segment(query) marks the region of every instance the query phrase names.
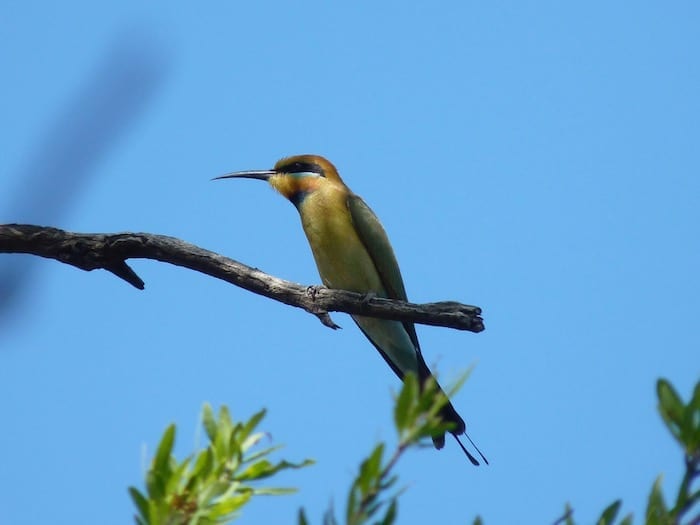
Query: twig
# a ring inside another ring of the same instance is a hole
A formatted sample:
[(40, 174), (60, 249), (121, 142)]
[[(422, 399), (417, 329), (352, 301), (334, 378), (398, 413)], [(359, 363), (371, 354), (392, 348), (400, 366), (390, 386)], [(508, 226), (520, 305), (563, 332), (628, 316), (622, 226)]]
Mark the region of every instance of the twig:
[(555, 525), (560, 525), (567, 522), (570, 519), (574, 512), (572, 508), (567, 508), (566, 512), (552, 524)]
[(484, 329), (480, 308), (451, 301), (417, 304), (365, 295), (353, 292), (303, 285), (283, 280), (231, 259), (172, 237), (147, 233), (85, 234), (73, 233), (55, 228), (30, 225), (9, 224), (0, 226), (0, 253), (24, 253), (54, 259), (87, 271), (104, 268), (139, 289), (144, 289), (144, 283), (127, 263), (127, 259), (141, 258), (156, 260), (191, 269), (225, 281), (250, 291), (305, 310), (319, 318), (323, 324), (332, 328), (338, 328), (327, 313), (332, 311), (453, 328), (477, 333)]
[(370, 506), (374, 504), (380, 494), (381, 491), (386, 488), (385, 483), (399, 459), (409, 446), (409, 443), (400, 443), (387, 464), (381, 472), (376, 482), (362, 499), (356, 512), (356, 516), (363, 517), (369, 515)]
[[(679, 523), (686, 513), (700, 501), (700, 489), (693, 494), (692, 489), (694, 481), (700, 477), (700, 450), (694, 454), (686, 454), (685, 459), (686, 470), (680, 487), (676, 504), (674, 510), (676, 518)], [(695, 525), (700, 524), (700, 514), (692, 520), (688, 525)]]

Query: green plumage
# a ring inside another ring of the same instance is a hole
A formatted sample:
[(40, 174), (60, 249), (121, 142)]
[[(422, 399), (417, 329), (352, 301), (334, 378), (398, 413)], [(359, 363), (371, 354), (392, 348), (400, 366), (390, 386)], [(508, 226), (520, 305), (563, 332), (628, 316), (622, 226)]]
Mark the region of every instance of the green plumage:
[[(314, 155), (300, 155), (280, 160), (272, 170), (234, 173), (223, 178), (242, 177), (266, 180), (278, 191), (293, 203), (297, 209), (323, 283), (328, 287), (406, 301), (407, 297), (399, 266), (386, 232), (375, 214), (360, 197), (352, 193), (343, 182), (334, 166), (322, 157)], [(403, 379), (406, 373), (414, 372), (422, 382), (432, 375), (423, 358), (415, 328), (413, 323), (387, 320), (364, 316), (352, 315), (353, 319), (398, 377)], [(473, 464), (478, 465), (478, 461), (467, 450), (457, 436), (465, 433), (465, 423), (448, 400), (441, 413), (443, 420), (453, 423), (452, 433), (464, 452)], [(445, 434), (432, 437), (436, 448), (443, 448)]]

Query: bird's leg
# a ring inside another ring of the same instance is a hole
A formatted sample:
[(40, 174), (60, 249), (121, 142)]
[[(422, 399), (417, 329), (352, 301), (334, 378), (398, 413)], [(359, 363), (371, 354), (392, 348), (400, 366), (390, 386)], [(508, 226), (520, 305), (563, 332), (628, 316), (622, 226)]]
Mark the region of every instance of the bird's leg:
[(324, 286), (322, 285), (309, 285), (306, 290), (306, 294), (313, 300), (315, 300), (316, 296), (320, 290), (324, 288)]
[[(335, 323), (334, 323), (327, 311), (319, 311), (315, 308), (307, 310), (317, 316), (320, 321), (326, 326), (332, 329), (338, 329), (343, 328)], [(312, 301), (315, 301), (316, 296), (320, 290), (326, 288), (322, 285), (309, 285), (306, 290), (306, 295), (310, 297)]]
[(377, 294), (373, 291), (371, 291), (366, 294), (365, 295), (362, 300), (363, 305), (368, 305), (372, 299), (377, 298)]

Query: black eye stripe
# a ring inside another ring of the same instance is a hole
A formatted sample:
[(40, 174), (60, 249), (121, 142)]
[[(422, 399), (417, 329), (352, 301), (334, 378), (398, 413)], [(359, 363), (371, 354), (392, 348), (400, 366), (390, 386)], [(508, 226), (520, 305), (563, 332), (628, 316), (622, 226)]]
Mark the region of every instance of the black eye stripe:
[(315, 173), (321, 176), (325, 176), (323, 172), (323, 168), (318, 164), (311, 162), (296, 161), (291, 163), (278, 167), (278, 172), (291, 173), (289, 174), (307, 172)]

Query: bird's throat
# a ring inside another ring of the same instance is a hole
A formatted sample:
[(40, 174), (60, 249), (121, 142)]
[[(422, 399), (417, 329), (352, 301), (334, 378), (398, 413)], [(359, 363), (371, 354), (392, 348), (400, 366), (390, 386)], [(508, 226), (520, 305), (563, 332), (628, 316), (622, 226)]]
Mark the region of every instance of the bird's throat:
[(270, 185), (282, 195), (294, 204), (298, 208), (306, 197), (318, 189), (323, 179), (316, 174), (308, 173), (301, 173), (299, 174), (277, 174), (272, 176), (269, 180)]

